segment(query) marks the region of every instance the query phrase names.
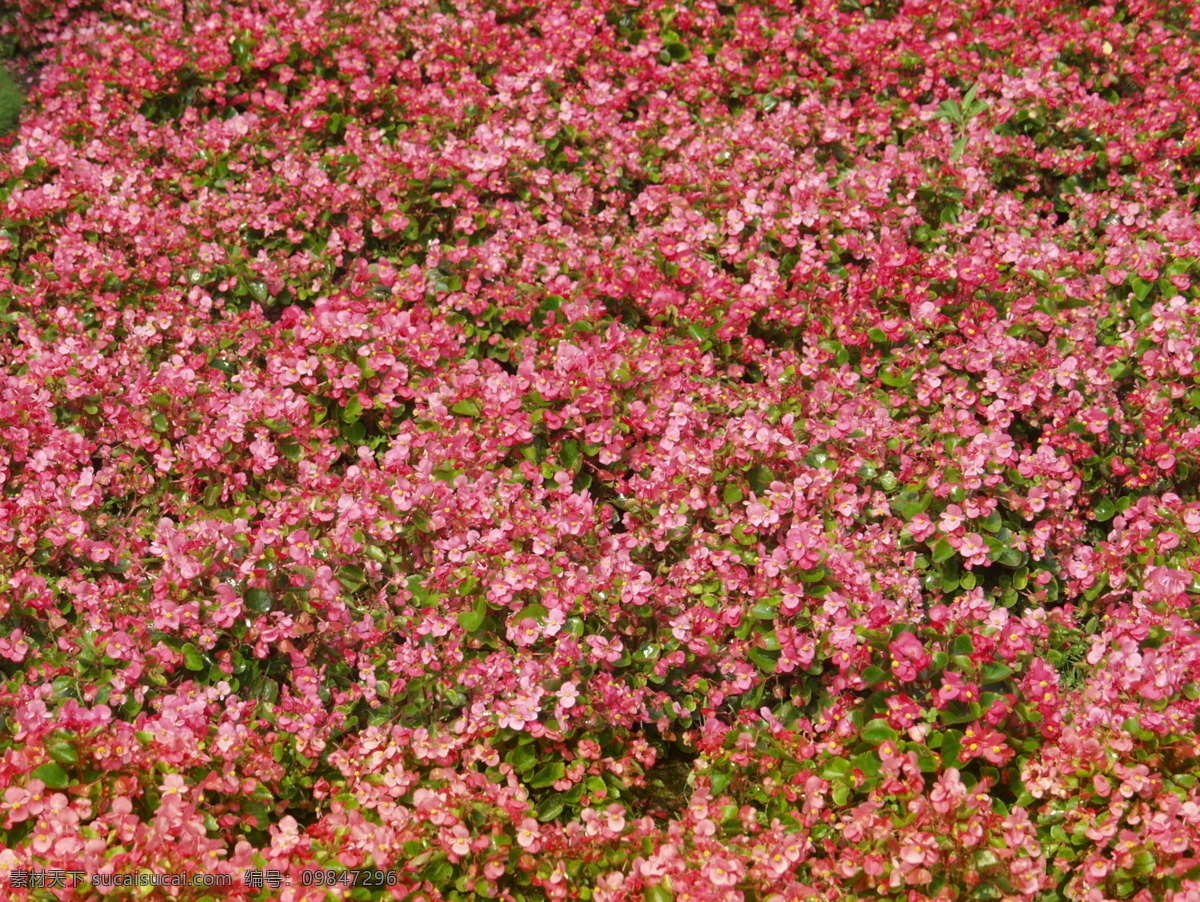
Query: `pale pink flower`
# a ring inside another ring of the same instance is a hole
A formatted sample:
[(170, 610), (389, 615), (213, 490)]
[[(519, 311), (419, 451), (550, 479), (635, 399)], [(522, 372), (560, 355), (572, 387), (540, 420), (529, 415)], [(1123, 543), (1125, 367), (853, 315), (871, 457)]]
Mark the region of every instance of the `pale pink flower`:
[(1164, 566), (1151, 567), (1145, 579), (1145, 588), (1153, 595), (1157, 597), (1167, 597), (1177, 595), (1187, 590), (1192, 583), (1192, 575), (1187, 571), (1169, 568)]

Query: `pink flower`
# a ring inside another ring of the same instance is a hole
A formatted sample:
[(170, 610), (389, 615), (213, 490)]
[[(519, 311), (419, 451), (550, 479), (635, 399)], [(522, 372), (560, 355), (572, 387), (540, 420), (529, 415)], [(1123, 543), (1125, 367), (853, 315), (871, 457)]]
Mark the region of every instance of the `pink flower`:
[(965, 520), (965, 516), (961, 508), (956, 504), (950, 504), (941, 514), (938, 528), (945, 533), (952, 533), (961, 527)]
[(1156, 597), (1164, 598), (1174, 596), (1184, 592), (1190, 587), (1192, 580), (1192, 575), (1186, 571), (1160, 566), (1156, 566), (1151, 568), (1147, 574), (1144, 585), (1149, 592)]
[(1003, 765), (1015, 756), (1015, 752), (1007, 745), (1004, 735), (993, 729), (986, 727), (981, 731), (973, 726), (967, 728), (964, 734), (960, 753), (964, 762), (981, 756), (993, 765)]
[(563, 709), (569, 709), (573, 707), (577, 704), (579, 697), (578, 689), (575, 683), (568, 681), (560, 687), (557, 694), (561, 705)]
[(706, 862), (702, 874), (716, 887), (729, 887), (734, 886), (741, 880), (741, 864), (723, 856), (714, 856)]
[(605, 810), (604, 814), (606, 825), (611, 832), (620, 834), (624, 829), (626, 822), (624, 815), (625, 813), (623, 806), (618, 803), (611, 803)]
[(521, 848), (531, 851), (536, 851), (540, 846), (539, 840), (540, 826), (535, 818), (525, 818), (521, 823), (517, 831), (517, 841)]
[(40, 779), (32, 779), (23, 787), (8, 787), (4, 793), (4, 803), (11, 823), (18, 823), (41, 813), (45, 805), (44, 796), (45, 784)]
[(943, 685), (933, 694), (939, 707), (943, 707), (951, 701), (958, 700), (965, 702), (977, 701), (979, 697), (977, 684), (966, 682), (961, 673), (950, 671), (942, 673)]
[(185, 793), (187, 789), (187, 783), (183, 776), (177, 773), (170, 773), (165, 776), (160, 788), (164, 802), (172, 798), (177, 798)]
[(961, 537), (958, 551), (965, 559), (966, 566), (970, 568), (987, 565), (988, 559), (988, 549), (982, 537), (974, 533), (969, 533)]
[(91, 544), (88, 550), (88, 558), (94, 562), (99, 563), (112, 559), (115, 550), (113, 545), (108, 542), (96, 542)]
[(925, 513), (922, 512), (913, 517), (909, 522), (907, 527), (910, 533), (916, 541), (923, 542), (936, 532), (937, 528), (930, 517)]
[(212, 611), (211, 617), (214, 624), (222, 628), (230, 628), (242, 613), (242, 600), (234, 588), (226, 583), (221, 583), (216, 587), (217, 605), (216, 609)]
[(23, 662), (31, 649), (30, 643), (20, 628), (13, 630), (7, 638), (0, 638), (0, 656), (17, 663)]
[(957, 808), (959, 801), (967, 796), (968, 790), (959, 777), (959, 771), (955, 768), (947, 768), (940, 777), (930, 793), (930, 800), (935, 810), (943, 814)]
[(903, 862), (913, 865), (921, 865), (925, 863), (926, 857), (925, 850), (918, 844), (911, 842), (902, 847), (900, 853), (900, 857)]
[(909, 632), (903, 632), (888, 645), (892, 658), (891, 663), (893, 672), (898, 679), (906, 682), (915, 680), (920, 670), (924, 669), (931, 662), (931, 657), (919, 639), (913, 634)]
[(486, 879), (494, 881), (505, 873), (505, 867), (503, 863), (498, 861), (493, 860), (484, 865), (484, 874)]
[(455, 855), (460, 856), (466, 856), (471, 850), (471, 837), (470, 833), (465, 826), (458, 824), (453, 827), (449, 832), (448, 838), (450, 851)]

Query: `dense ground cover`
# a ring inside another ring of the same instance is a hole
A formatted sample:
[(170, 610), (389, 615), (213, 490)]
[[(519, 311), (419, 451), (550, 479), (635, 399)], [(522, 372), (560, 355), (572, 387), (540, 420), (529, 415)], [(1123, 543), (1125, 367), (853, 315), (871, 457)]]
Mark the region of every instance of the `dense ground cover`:
[[(647, 899), (1200, 899), (1200, 632), (1197, 627), (1200, 274), (1200, 13), (1185, 3), (905, 2), (647, 3), (360, 0), (276, 2), (18, 0), (2, 35), (32, 80), (17, 132), (0, 140), (0, 758), (0, 869), (230, 873), (232, 889), (153, 889), (153, 898)], [(317, 868), (394, 870), (394, 888), (305, 886)], [(87, 898), (93, 891), (8, 887), (8, 898)], [(247, 870), (278, 869), (291, 887), (246, 886)]]

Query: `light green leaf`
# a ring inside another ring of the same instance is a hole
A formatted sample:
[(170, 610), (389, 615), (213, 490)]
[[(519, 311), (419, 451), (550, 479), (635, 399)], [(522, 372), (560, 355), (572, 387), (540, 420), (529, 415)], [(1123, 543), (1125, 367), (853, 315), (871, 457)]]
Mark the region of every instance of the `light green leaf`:
[(931, 554), (931, 558), (934, 563), (943, 563), (955, 554), (955, 550), (945, 537), (941, 537), (934, 545)]
[(58, 763), (49, 763), (36, 768), (30, 775), (34, 778), (42, 781), (46, 787), (53, 789), (63, 789), (71, 785), (71, 779), (65, 770)]
[(75, 764), (78, 760), (78, 753), (74, 746), (70, 742), (63, 740), (57, 740), (48, 744), (47, 750), (51, 758), (55, 761), (61, 764)]
[(189, 643), (184, 646), (183, 651), (185, 665), (189, 670), (196, 671), (201, 671), (205, 667), (203, 656), (197, 647), (193, 643)]
[(895, 741), (898, 737), (898, 733), (883, 719), (876, 718), (865, 724), (860, 734), (862, 740), (873, 745), (879, 745), (888, 740)]

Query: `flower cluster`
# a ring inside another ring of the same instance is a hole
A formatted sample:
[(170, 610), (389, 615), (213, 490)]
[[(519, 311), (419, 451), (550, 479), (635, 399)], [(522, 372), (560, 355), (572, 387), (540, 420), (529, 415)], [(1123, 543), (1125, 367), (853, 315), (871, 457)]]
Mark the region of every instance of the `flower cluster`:
[[(1200, 10), (1163, 0), (1086, 4), (825, 0), (806, 2), (418, 0), (17, 0), (0, 18), (0, 51), (32, 76), (15, 131), (0, 139), (0, 704), (0, 868), (232, 875), (231, 900), (327, 899), (305, 874), (385, 868), (395, 885), (347, 889), (346, 898), (695, 901), (824, 899), (1200, 899), (1200, 583), (1200, 215)], [(84, 889), (5, 887), (13, 899), (84, 898)], [(283, 892), (244, 882), (248, 869), (276, 869), (291, 882)], [(162, 887), (172, 899), (205, 899), (195, 887)]]

